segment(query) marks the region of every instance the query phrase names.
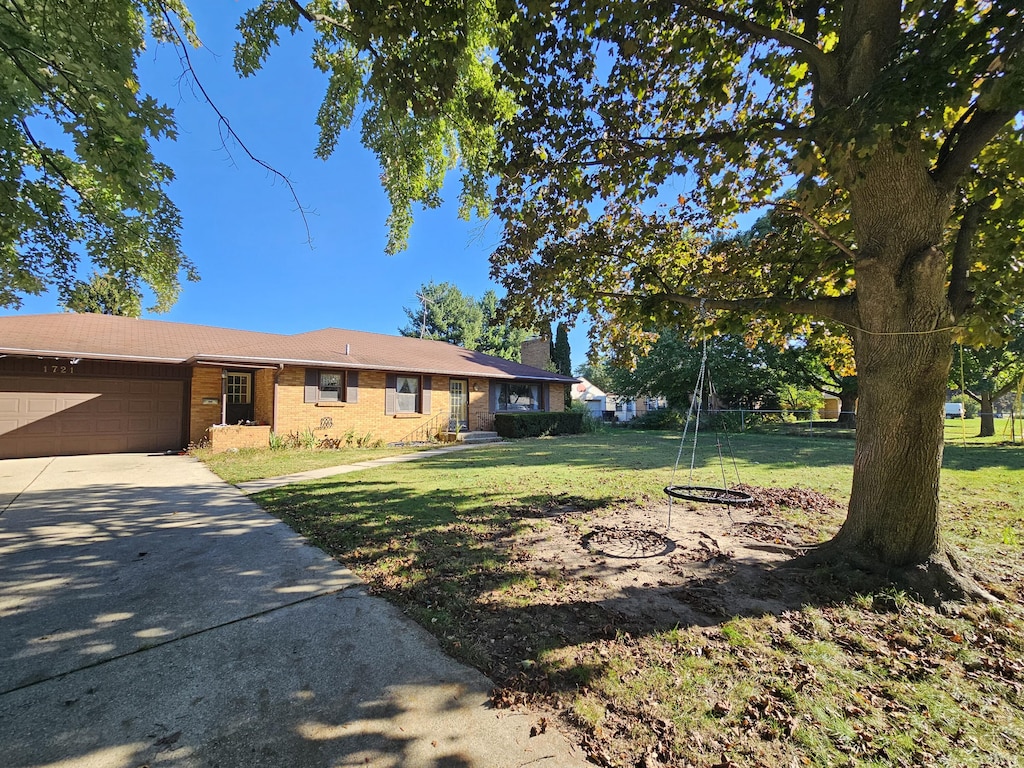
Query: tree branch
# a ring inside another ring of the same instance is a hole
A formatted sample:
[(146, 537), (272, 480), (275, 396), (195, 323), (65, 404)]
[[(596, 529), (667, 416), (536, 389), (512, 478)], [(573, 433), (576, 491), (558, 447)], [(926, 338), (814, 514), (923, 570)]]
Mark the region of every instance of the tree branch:
[(86, 196), (54, 161), (52, 157), (52, 153), (39, 143), (31, 131), (28, 125), (23, 119), (19, 119), (18, 121), (26, 137), (39, 154), (43, 164), (51, 169), (63, 182), (70, 189), (86, 204), (91, 206), (91, 202)]
[(218, 117), (218, 122), (231, 138), (239, 145), (250, 160), (281, 180), (287, 186), (302, 220), (306, 233), (307, 243), (311, 245), (312, 238), (307, 217), (296, 190), (292, 182), (286, 175), (253, 154), (238, 134), (231, 126), (226, 116), (222, 113), (206, 90), (199, 78), (194, 68), (187, 49), (187, 45), (166, 9), (163, 9), (164, 17), (176, 43), (180, 59), (186, 71), (190, 76), (208, 105)]
[(624, 136), (610, 136), (605, 141), (617, 141), (623, 143), (655, 142), (660, 143), (697, 144), (716, 143), (729, 139), (778, 139), (782, 140), (805, 139), (811, 126), (788, 125), (778, 125), (774, 120), (766, 120), (747, 128), (722, 131), (713, 131), (672, 136), (644, 135), (632, 137)]
[[(351, 27), (343, 23), (336, 18), (325, 14), (310, 11), (303, 6), (298, 0), (285, 0), (299, 15), (307, 21), (313, 24), (319, 23), (329, 25), (341, 30), (354, 42), (356, 37), (354, 32)], [(378, 61), (382, 60), (380, 55), (367, 40), (365, 43), (365, 50)]]
[(772, 40), (793, 50), (821, 76), (831, 82), (835, 76), (835, 69), (829, 56), (808, 39), (794, 33), (781, 29), (767, 27), (738, 15), (684, 1), (681, 5), (701, 17), (722, 23), (739, 32), (753, 35), (766, 40)]
[(319, 13), (310, 11), (303, 6), (298, 0), (286, 0), (286, 2), (296, 10), (303, 18), (312, 23), (320, 22), (335, 26), (346, 32), (351, 33), (350, 29), (335, 18)]
[(810, 225), (814, 232), (827, 242), (832, 245), (851, 260), (856, 260), (858, 254), (851, 247), (840, 241), (830, 234), (825, 227), (799, 205), (791, 201), (782, 200), (777, 202), (769, 203), (775, 207), (782, 208), (793, 213)]
[(635, 147), (639, 150), (645, 150), (644, 143), (655, 144), (673, 144), (676, 151), (688, 145), (717, 144), (727, 140), (786, 140), (807, 139), (808, 126), (790, 126), (761, 130), (739, 129), (690, 133), (674, 136), (643, 135), (634, 137), (613, 135), (594, 139), (585, 139), (567, 149), (555, 157), (555, 164), (588, 167), (607, 166), (610, 159), (579, 160), (586, 148), (591, 150), (601, 144)]
[(982, 211), (990, 201), (990, 197), (971, 203), (967, 208), (962, 218), (952, 256), (952, 267), (950, 284), (947, 295), (955, 318), (958, 320), (971, 305), (973, 300), (973, 294), (969, 289), (968, 280), (969, 274), (970, 256), (974, 238), (978, 228)]
[(854, 321), (854, 301), (852, 296), (820, 298), (816, 299), (785, 299), (774, 297), (731, 299), (716, 299), (669, 292), (643, 297), (628, 293), (599, 291), (595, 294), (602, 297), (629, 300), (641, 299), (645, 300), (654, 299), (682, 305), (696, 310), (745, 311), (763, 311), (790, 314), (808, 314), (845, 323)]
[(959, 132), (950, 135), (946, 141), (956, 141), (949, 149), (944, 144), (939, 153), (940, 158), (931, 174), (936, 183), (945, 189), (952, 189), (980, 152), (999, 132), (1009, 125), (1020, 111), (1020, 106), (996, 110), (975, 109), (969, 121), (960, 126)]

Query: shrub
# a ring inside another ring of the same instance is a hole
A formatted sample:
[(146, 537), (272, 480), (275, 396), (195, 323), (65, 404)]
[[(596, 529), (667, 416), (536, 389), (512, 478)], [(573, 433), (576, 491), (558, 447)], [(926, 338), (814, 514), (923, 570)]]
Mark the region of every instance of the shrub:
[(625, 427), (632, 429), (665, 430), (674, 430), (681, 429), (685, 421), (685, 414), (673, 409), (661, 409), (648, 412), (625, 423)]
[(582, 414), (582, 427), (581, 431), (584, 433), (592, 433), (598, 431), (603, 425), (599, 416), (595, 416), (594, 412), (584, 403), (579, 401), (573, 400), (566, 412)]
[(501, 413), (495, 415), (495, 430), (502, 438), (520, 438), (567, 434), (580, 434), (584, 432), (584, 423), (585, 413), (571, 412), (547, 412)]

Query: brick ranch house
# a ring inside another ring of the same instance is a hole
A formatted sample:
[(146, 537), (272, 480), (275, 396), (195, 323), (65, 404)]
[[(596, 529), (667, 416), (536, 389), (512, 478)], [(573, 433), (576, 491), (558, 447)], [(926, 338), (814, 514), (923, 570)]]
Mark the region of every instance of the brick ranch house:
[(496, 412), (531, 410), (563, 411), (563, 392), (575, 379), (441, 342), (338, 329), (282, 335), (105, 315), (71, 313), (0, 317), (0, 458), (97, 453), (170, 451), (233, 432), (221, 445), (267, 445), (271, 430), (280, 435), (311, 430), (319, 437), (344, 438), (348, 433), (394, 443), (420, 431), (447, 431), (450, 424), (466, 431), (491, 429)]

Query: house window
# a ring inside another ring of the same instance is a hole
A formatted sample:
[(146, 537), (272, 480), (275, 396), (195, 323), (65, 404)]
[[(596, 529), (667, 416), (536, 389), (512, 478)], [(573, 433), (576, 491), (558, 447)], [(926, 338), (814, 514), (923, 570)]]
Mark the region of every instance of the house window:
[(320, 371), (319, 376), (318, 401), (343, 401), (343, 393), (342, 374), (338, 372)]
[(425, 376), (387, 374), (385, 385), (385, 414), (400, 416), (415, 414), (430, 414), (431, 410), (432, 376)]
[(399, 413), (415, 413), (419, 412), (419, 378), (410, 376), (398, 376), (396, 379), (396, 411)]
[(524, 411), (541, 409), (540, 385), (517, 382), (503, 382), (500, 386), (498, 404), (498, 411)]
[(359, 390), (359, 371), (329, 370), (322, 370), (310, 368), (305, 370), (304, 403), (357, 403)]
[(248, 373), (230, 373), (226, 375), (226, 400), (228, 404), (234, 405), (247, 404), (251, 402), (251, 383), (252, 375)]

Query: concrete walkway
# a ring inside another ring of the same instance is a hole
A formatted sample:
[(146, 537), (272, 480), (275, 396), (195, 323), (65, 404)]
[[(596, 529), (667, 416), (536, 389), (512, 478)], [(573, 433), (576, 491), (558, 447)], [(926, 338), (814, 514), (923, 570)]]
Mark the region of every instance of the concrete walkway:
[(405, 454), (335, 466), (304, 471), (287, 475), (244, 482), (236, 485), (239, 490), (248, 495), (273, 488), (280, 487), (308, 480), (319, 479), (399, 463), (415, 461), (449, 453), (485, 446), (492, 446), (496, 443), (488, 443), (470, 444), (460, 443), (452, 445)]
[(356, 577), (189, 457), (121, 455), (0, 461), (0, 762), (4, 767), (125, 768), (171, 766), (191, 768), (365, 766), (441, 767), (584, 766), (583, 756), (553, 729), (531, 738), (539, 714), (490, 710), (487, 703), (489, 680), (443, 654), (431, 637), (390, 604), (367, 595)]

